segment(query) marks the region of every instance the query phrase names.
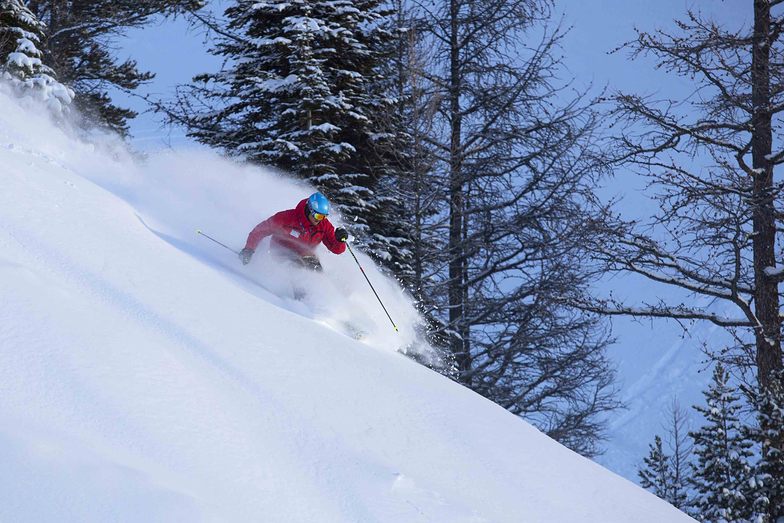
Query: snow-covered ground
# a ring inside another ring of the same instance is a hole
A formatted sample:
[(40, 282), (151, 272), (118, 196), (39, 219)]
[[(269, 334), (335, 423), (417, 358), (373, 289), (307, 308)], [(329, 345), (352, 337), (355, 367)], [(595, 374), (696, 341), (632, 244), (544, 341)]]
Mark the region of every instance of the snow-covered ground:
[[(273, 211), (292, 205), (309, 191), (278, 175), (235, 165), (205, 152), (181, 152), (135, 161), (119, 147), (95, 147), (73, 139), (0, 93), (0, 464), (0, 521), (23, 521), (508, 522), (676, 522), (690, 519), (626, 480), (569, 451), (508, 412), (400, 354), (412, 349), (427, 357), (429, 349), (414, 336), (417, 316), (406, 297), (362, 255), (362, 261), (401, 330), (395, 334), (349, 255), (322, 253), (325, 275), (285, 275), (258, 256), (244, 268), (231, 253), (195, 234), (197, 227), (238, 249), (250, 228)], [(361, 326), (366, 335), (358, 342), (347, 335), (346, 322)], [(309, 291), (303, 302), (289, 298), (295, 285)]]

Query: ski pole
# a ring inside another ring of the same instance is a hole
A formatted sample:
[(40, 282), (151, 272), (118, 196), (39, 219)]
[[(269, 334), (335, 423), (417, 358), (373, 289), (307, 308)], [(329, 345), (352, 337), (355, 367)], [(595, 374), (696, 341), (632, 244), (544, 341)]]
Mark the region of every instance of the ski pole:
[(357, 264), (370, 287), (383, 309), (393, 326), (396, 332), (399, 332), (398, 328), (392, 319), (389, 313), (383, 303), (381, 299), (373, 286), (364, 270), (350, 246), (349, 242), (346, 242), (346, 246)]
[(204, 233), (200, 230), (197, 230), (196, 233), (200, 235), (229, 250), (235, 254), (239, 255), (239, 252), (229, 247), (217, 240)]

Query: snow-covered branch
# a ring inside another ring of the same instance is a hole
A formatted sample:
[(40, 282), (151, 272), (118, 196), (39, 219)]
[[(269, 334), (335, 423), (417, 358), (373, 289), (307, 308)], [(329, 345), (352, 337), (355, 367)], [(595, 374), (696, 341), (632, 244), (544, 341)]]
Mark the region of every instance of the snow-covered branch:
[(630, 306), (611, 299), (599, 299), (592, 301), (583, 301), (566, 298), (566, 302), (582, 310), (603, 315), (654, 318), (665, 318), (677, 320), (701, 320), (708, 321), (718, 326), (725, 327), (754, 327), (753, 323), (746, 319), (724, 316), (696, 308), (691, 308), (683, 304), (674, 305), (660, 304), (655, 305), (649, 304), (643, 304), (639, 306)]

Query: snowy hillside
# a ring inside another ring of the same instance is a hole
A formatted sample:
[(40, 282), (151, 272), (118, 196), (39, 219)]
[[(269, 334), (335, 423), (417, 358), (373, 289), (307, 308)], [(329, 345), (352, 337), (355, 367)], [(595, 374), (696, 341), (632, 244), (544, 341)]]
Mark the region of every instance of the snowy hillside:
[[(645, 491), (553, 442), (513, 415), (403, 356), (397, 350), (427, 351), (412, 333), (418, 318), (403, 294), (377, 272), (368, 270), (402, 332), (394, 333), (350, 257), (322, 253), (326, 275), (286, 277), (260, 259), (243, 268), (232, 254), (194, 234), (199, 227), (234, 246), (241, 246), (250, 227), (273, 211), (291, 205), (308, 192), (278, 176), (242, 168), (205, 153), (180, 153), (136, 163), (120, 150), (108, 154), (72, 139), (0, 94), (0, 453), (0, 521), (76, 521), (461, 522), (674, 522), (691, 520)], [(359, 324), (366, 334), (359, 342), (346, 335), (345, 323)], [(308, 289), (304, 303), (289, 298), (292, 285)]]

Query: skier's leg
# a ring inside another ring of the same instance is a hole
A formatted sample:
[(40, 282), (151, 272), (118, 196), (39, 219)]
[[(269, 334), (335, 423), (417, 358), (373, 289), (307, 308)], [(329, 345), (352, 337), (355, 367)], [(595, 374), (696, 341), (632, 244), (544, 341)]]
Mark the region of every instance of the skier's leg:
[(303, 267), (317, 272), (322, 272), (323, 268), (317, 256), (313, 255), (309, 255), (300, 257), (300, 262)]

